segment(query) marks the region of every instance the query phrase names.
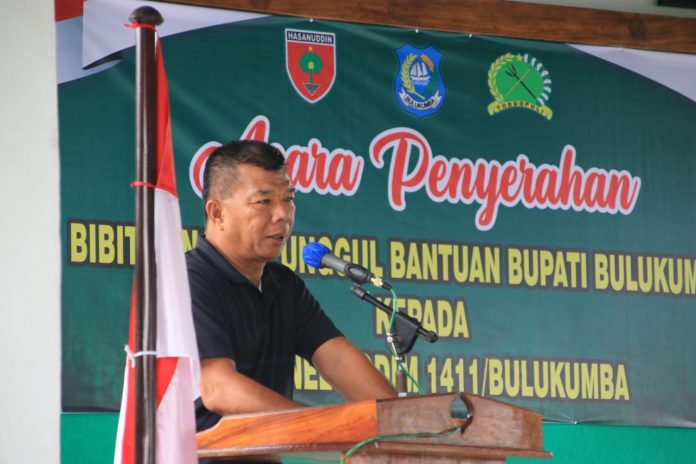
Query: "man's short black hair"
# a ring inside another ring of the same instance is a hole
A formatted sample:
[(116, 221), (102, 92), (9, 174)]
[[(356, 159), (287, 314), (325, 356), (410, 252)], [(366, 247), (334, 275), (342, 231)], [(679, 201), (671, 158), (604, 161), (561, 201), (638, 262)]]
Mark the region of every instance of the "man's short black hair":
[(203, 178), (203, 197), (204, 207), (210, 197), (224, 198), (228, 195), (231, 188), (238, 179), (237, 166), (244, 164), (256, 166), (268, 171), (277, 171), (285, 167), (285, 159), (280, 151), (271, 145), (262, 141), (242, 140), (240, 141), (232, 141), (222, 145), (212, 152), (206, 162)]

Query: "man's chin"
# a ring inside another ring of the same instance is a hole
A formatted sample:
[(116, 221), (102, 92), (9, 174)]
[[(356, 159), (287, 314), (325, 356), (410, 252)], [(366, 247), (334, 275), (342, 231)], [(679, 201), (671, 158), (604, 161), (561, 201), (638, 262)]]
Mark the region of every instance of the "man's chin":
[(273, 240), (268, 240), (261, 246), (256, 249), (258, 254), (258, 255), (262, 257), (268, 261), (272, 261), (278, 259), (281, 255), (287, 241)]
[(273, 261), (279, 259), (282, 254), (283, 246), (278, 249), (268, 250), (261, 255), (265, 260), (266, 261)]

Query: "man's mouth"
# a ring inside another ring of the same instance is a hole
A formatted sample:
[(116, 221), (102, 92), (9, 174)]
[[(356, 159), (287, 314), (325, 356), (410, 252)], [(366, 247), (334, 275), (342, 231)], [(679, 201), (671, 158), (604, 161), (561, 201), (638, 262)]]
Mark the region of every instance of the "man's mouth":
[(285, 235), (284, 233), (281, 233), (277, 234), (272, 234), (267, 237), (269, 238), (276, 241), (284, 242), (285, 240)]

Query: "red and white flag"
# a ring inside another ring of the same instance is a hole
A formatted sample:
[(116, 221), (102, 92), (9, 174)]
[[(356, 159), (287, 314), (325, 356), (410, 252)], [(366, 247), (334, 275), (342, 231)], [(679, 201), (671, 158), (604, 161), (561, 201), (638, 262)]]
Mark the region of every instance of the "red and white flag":
[[(191, 303), (182, 237), (182, 226), (176, 188), (167, 81), (162, 58), (161, 48), (158, 41), (157, 50), (158, 96), (157, 117), (157, 179), (155, 187), (155, 244), (157, 284), (156, 438), (156, 463), (161, 464), (197, 464), (195, 429), (194, 399), (198, 396), (199, 362), (191, 309)], [(133, 363), (134, 343), (134, 311), (135, 299), (133, 294), (131, 300), (131, 314), (128, 351), (114, 462), (118, 464), (129, 464), (135, 461), (135, 392)]]

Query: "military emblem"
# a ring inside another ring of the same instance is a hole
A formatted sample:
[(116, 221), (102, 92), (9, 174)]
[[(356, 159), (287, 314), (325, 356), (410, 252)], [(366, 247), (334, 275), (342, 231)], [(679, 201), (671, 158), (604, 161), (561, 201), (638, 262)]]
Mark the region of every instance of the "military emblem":
[(327, 95), (334, 83), (336, 73), (335, 42), (335, 34), (322, 32), (287, 29), (285, 31), (286, 67), (287, 73), (294, 88), (300, 96), (310, 103), (315, 103)]
[(501, 56), (492, 63), (488, 73), (488, 86), (495, 100), (487, 106), (489, 114), (493, 115), (510, 108), (524, 108), (534, 111), (550, 120), (553, 114), (552, 110), (546, 105), (550, 95), (552, 82), (547, 71), (541, 62), (527, 54), (523, 55), (507, 53)]
[(432, 46), (420, 49), (408, 44), (396, 50), (399, 61), (399, 69), (396, 75), (394, 89), (397, 100), (404, 110), (418, 117), (424, 117), (437, 112), (442, 106), (445, 96), (445, 88), (440, 69), (440, 63), (443, 55)]

